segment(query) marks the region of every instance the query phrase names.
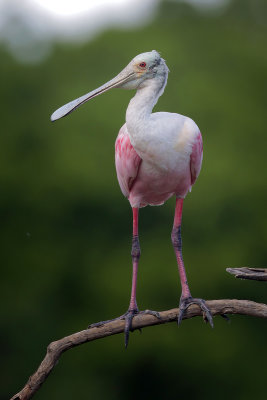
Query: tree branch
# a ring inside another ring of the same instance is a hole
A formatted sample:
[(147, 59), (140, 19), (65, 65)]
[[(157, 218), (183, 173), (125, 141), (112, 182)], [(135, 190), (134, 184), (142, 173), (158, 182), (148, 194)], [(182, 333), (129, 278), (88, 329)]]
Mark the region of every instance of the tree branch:
[[(42, 384), (47, 378), (57, 363), (62, 353), (74, 347), (84, 343), (124, 332), (124, 321), (118, 319), (99, 326), (84, 330), (73, 334), (56, 341), (50, 343), (47, 348), (47, 352), (45, 357), (36, 371), (30, 378), (22, 390), (13, 396), (11, 400), (28, 400), (36, 393)], [(267, 305), (246, 300), (211, 300), (205, 302), (213, 315), (221, 315), (225, 317), (228, 314), (239, 314), (263, 318), (267, 318)], [(170, 322), (177, 321), (179, 308), (169, 310), (160, 312), (161, 320), (149, 314), (142, 314), (134, 317), (132, 326), (134, 330), (154, 325), (164, 324)], [(183, 319), (188, 319), (193, 317), (202, 315), (200, 308), (196, 305), (191, 305), (186, 311)]]
[(237, 278), (243, 279), (247, 279), (261, 281), (267, 281), (267, 269), (263, 268), (253, 268), (243, 267), (241, 268), (227, 268), (226, 271), (231, 274), (235, 276)]

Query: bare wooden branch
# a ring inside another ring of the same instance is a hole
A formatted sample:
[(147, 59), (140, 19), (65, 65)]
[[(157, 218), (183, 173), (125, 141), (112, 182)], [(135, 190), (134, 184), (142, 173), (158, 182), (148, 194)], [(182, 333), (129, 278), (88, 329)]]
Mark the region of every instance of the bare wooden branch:
[[(13, 396), (11, 400), (28, 400), (36, 393), (42, 384), (47, 378), (57, 363), (62, 353), (74, 347), (90, 341), (117, 334), (124, 332), (124, 320), (115, 320), (96, 327), (91, 328), (70, 335), (59, 340), (50, 343), (47, 349), (46, 355), (35, 373), (29, 379), (25, 386), (20, 392)], [(246, 300), (211, 300), (206, 302), (212, 314), (225, 316), (228, 314), (239, 314), (263, 318), (267, 318), (267, 305)], [(170, 322), (177, 321), (179, 308), (169, 310), (160, 312), (161, 320), (151, 315), (147, 314), (137, 315), (133, 321), (133, 330)], [(196, 305), (191, 305), (187, 310), (183, 318), (186, 319), (202, 315), (200, 308)]]
[(231, 274), (235, 276), (237, 278), (243, 279), (247, 279), (261, 281), (267, 281), (267, 269), (263, 268), (253, 268), (243, 267), (241, 268), (227, 268), (226, 271)]

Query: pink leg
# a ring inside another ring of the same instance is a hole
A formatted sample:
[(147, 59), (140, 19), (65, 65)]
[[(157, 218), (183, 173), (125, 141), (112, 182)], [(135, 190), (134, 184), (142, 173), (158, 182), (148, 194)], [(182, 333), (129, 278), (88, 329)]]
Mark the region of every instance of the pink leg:
[[(138, 265), (141, 253), (140, 248), (138, 232), (138, 220), (139, 208), (132, 208), (133, 214), (133, 229), (132, 248), (131, 252), (133, 268), (132, 281), (132, 285), (130, 303), (128, 311), (122, 316), (125, 320), (125, 346), (127, 349), (129, 338), (129, 333), (131, 329), (132, 325), (132, 321), (134, 316), (139, 313), (136, 300), (137, 275), (138, 271)], [(150, 314), (160, 319), (160, 316), (158, 312), (149, 310), (147, 310), (140, 313)]]
[[(127, 348), (129, 340), (129, 333), (132, 328), (132, 321), (135, 315), (137, 315), (139, 312), (137, 305), (136, 298), (137, 276), (138, 270), (138, 265), (140, 257), (141, 252), (140, 251), (140, 247), (138, 233), (138, 218), (139, 208), (132, 208), (133, 214), (133, 229), (132, 248), (131, 252), (133, 268), (131, 296), (128, 311), (120, 317), (115, 319), (125, 319), (125, 347)], [(162, 319), (157, 311), (146, 310), (139, 313), (145, 314), (150, 314), (160, 319)], [(93, 324), (88, 327), (89, 328), (101, 326), (108, 322), (112, 320), (106, 320), (108, 321), (103, 321), (99, 323)]]
[(140, 253), (140, 248), (138, 232), (138, 219), (139, 209), (137, 208), (132, 208), (133, 214), (133, 228), (132, 249), (131, 253), (132, 259), (133, 268), (132, 283), (131, 296), (130, 300), (129, 311), (138, 311), (136, 300), (136, 291), (137, 281), (138, 265), (140, 257), (141, 251)]
[(182, 289), (182, 297), (190, 297), (191, 295), (188, 284), (184, 264), (182, 254), (182, 250), (181, 227), (182, 215), (183, 203), (183, 199), (176, 198), (176, 204), (174, 221), (173, 228), (171, 236), (174, 249), (177, 261), (180, 278)]
[(204, 300), (200, 299), (192, 298), (189, 288), (186, 275), (182, 254), (182, 248), (181, 227), (182, 215), (183, 203), (183, 199), (176, 198), (176, 204), (174, 222), (171, 237), (177, 261), (180, 278), (182, 289), (181, 297), (179, 307), (179, 311), (178, 324), (180, 324), (182, 320), (185, 310), (192, 304), (198, 304), (202, 310), (205, 320), (209, 322), (213, 328), (213, 323), (212, 316), (209, 310), (206, 305)]

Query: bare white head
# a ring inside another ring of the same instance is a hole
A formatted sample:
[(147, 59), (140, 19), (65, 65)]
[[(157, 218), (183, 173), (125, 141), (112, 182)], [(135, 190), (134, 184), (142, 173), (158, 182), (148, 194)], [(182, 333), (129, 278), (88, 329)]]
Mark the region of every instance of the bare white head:
[(113, 88), (134, 89), (138, 89), (144, 87), (152, 80), (156, 80), (159, 84), (159, 88), (163, 90), (166, 83), (169, 70), (165, 63), (165, 62), (157, 51), (153, 50), (153, 51), (140, 54), (135, 57), (131, 61), (117, 76), (100, 87), (68, 103), (57, 110), (51, 115), (51, 120), (54, 121), (67, 115), (89, 100), (106, 91)]

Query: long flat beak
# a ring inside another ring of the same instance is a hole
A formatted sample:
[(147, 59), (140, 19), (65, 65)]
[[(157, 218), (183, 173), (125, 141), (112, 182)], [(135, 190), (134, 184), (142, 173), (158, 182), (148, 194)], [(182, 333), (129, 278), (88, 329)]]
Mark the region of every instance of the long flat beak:
[(89, 100), (113, 88), (119, 87), (123, 84), (130, 81), (136, 73), (127, 71), (127, 67), (122, 71), (114, 78), (98, 88), (72, 101), (66, 104), (55, 111), (51, 116), (51, 121), (54, 121), (66, 116), (83, 104)]

